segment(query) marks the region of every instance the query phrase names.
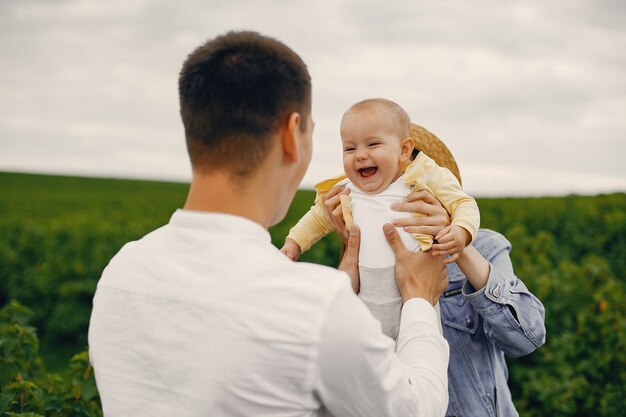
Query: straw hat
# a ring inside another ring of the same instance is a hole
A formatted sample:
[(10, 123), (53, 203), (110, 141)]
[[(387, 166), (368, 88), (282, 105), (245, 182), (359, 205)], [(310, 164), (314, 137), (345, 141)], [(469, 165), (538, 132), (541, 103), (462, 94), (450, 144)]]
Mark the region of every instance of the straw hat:
[(411, 122), (411, 135), (415, 143), (415, 148), (423, 152), (432, 159), (440, 166), (449, 169), (461, 184), (461, 178), (458, 167), (455, 160), (450, 151), (442, 141), (433, 134), (424, 128)]

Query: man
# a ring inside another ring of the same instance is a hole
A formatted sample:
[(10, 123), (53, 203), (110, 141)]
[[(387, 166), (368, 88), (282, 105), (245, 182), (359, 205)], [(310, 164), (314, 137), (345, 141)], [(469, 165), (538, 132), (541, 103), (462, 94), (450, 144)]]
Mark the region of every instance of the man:
[[(448, 282), (440, 258), (407, 252), (394, 228), (386, 224), (385, 233), (398, 259), (397, 280), (405, 302), (397, 346), (381, 333), (380, 325), (353, 293), (347, 274), (323, 266), (292, 262), (271, 244), (267, 228), (283, 219), (310, 161), (312, 144), (311, 85), (307, 68), (297, 54), (278, 41), (251, 32), (232, 32), (205, 43), (189, 56), (182, 69), (179, 82), (181, 112), (194, 176), (184, 208), (175, 212), (169, 223), (139, 240), (125, 245), (105, 269), (96, 291), (89, 332), (90, 353), (105, 416), (277, 416), (312, 416), (330, 413), (337, 416), (442, 416), (447, 406), (447, 344), (439, 334), (433, 306)], [(355, 277), (359, 231), (354, 227), (341, 268)]]

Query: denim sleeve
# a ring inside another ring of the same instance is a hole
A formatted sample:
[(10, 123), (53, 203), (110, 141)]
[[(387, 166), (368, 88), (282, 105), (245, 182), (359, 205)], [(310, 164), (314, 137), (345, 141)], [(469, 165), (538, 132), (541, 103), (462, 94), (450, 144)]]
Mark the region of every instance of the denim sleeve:
[(488, 238), (477, 242), (477, 248), (490, 264), (490, 271), (486, 286), (477, 292), (467, 280), (463, 287), (463, 294), (476, 310), (484, 319), (484, 326), (485, 334), (492, 339), (501, 350), (510, 356), (522, 356), (530, 353), (545, 343), (546, 332), (544, 323), (545, 313), (543, 304), (532, 294), (521, 280), (515, 276), (509, 255), (511, 244), (501, 235), (493, 231), (480, 231), (488, 234)]

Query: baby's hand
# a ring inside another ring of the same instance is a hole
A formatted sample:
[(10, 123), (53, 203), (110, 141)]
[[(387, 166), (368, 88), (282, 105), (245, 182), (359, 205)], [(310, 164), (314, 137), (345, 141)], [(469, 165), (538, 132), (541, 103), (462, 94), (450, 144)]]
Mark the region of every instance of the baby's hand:
[(291, 239), (286, 239), (284, 244), (280, 251), (286, 255), (290, 259), (293, 261), (297, 260), (301, 254), (301, 249), (299, 245), (295, 241)]
[(433, 255), (437, 256), (440, 255), (451, 255), (450, 257), (444, 260), (444, 264), (448, 264), (456, 261), (460, 254), (471, 240), (471, 235), (465, 228), (455, 225), (450, 225), (441, 230), (435, 239), (438, 243), (432, 246)]

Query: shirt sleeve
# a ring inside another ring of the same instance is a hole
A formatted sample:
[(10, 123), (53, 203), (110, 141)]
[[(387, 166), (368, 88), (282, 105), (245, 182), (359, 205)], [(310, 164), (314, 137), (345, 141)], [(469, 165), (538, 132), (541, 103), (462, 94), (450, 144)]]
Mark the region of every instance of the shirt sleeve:
[(515, 275), (509, 255), (511, 247), (509, 242), (502, 235), (493, 233), (487, 246), (478, 250), (490, 263), (490, 270), (486, 286), (477, 291), (467, 280), (463, 287), (463, 294), (484, 319), (485, 332), (496, 344), (505, 353), (512, 356), (520, 356), (528, 354), (545, 343), (546, 331), (544, 322), (545, 316), (544, 306), (538, 298), (532, 294), (521, 280)]
[(318, 358), (318, 370), (315, 389), (325, 407), (335, 416), (444, 416), (448, 403), (447, 368), (449, 355), (448, 344), (438, 331), (436, 314), (433, 307), (424, 299), (412, 299), (403, 305), (397, 348), (393, 340), (382, 334), (380, 324), (350, 289), (347, 283), (333, 302), (322, 330)]
[(323, 237), (333, 231), (326, 209), (322, 205), (322, 194), (318, 194), (316, 198), (315, 203), (310, 209), (298, 222), (295, 226), (291, 228), (287, 237), (295, 241), (299, 245), (302, 252), (307, 250)]

